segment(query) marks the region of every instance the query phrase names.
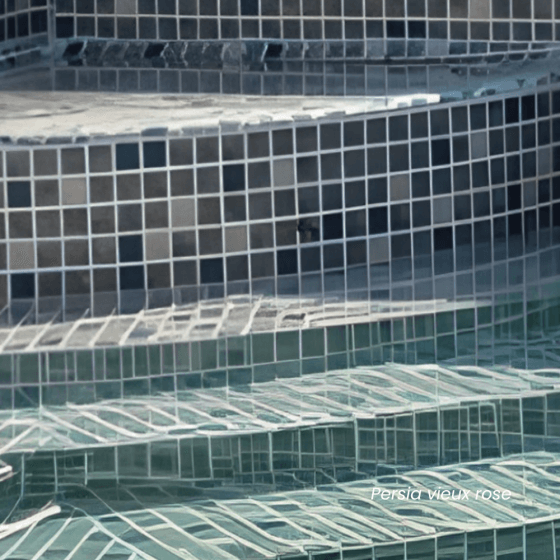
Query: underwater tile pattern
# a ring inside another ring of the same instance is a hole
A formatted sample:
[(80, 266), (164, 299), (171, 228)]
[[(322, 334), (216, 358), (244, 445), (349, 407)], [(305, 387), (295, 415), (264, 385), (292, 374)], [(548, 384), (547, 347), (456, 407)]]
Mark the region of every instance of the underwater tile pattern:
[[(544, 377), (535, 372), (497, 368), (385, 365), (313, 374), (304, 379), (279, 379), (253, 386), (249, 392), (244, 387), (194, 389), (164, 396), (136, 397), (133, 402), (117, 401), (57, 408), (49, 419), (41, 419), (36, 411), (2, 412), (0, 418), (4, 426), (0, 447), (22, 457), (31, 478), (40, 454), (42, 462), (60, 462), (60, 469), (42, 472), (44, 483), (64, 485), (80, 479), (101, 482), (113, 478), (126, 484), (127, 478), (188, 481), (201, 488), (211, 480), (220, 483), (272, 484), (272, 478), (293, 473), (291, 485), (288, 476), (280, 483), (284, 488), (300, 488), (329, 482), (329, 474), (338, 480), (380, 475), (383, 469), (407, 470), (499, 457), (527, 451), (558, 452), (559, 375)], [(43, 420), (45, 436), (38, 454), (27, 458), (24, 451), (36, 441), (33, 432)], [(154, 419), (168, 417), (165, 424), (143, 422), (146, 405), (154, 411)], [(27, 427), (27, 435), (12, 443), (9, 434), (18, 425)], [(120, 427), (136, 433), (138, 440), (123, 445)], [(250, 419), (242, 412), (250, 406), (254, 412)], [(315, 390), (311, 397), (307, 389), (312, 384)]]
[[(484, 367), (497, 367), (503, 364), (522, 369), (558, 368), (558, 359), (553, 335), (560, 327), (558, 316), (560, 297), (554, 276), (542, 289), (540, 300), (525, 300), (517, 293), (497, 294), (503, 303), (492, 305), (488, 300), (477, 307), (468, 302), (449, 302), (435, 307), (433, 303), (392, 305), (388, 302), (380, 302), (364, 314), (365, 302), (354, 304), (354, 315), (345, 323), (333, 318), (352, 311), (339, 304), (323, 309), (309, 301), (307, 309), (297, 302), (281, 307), (274, 307), (274, 301), (263, 299), (257, 305), (233, 304), (228, 314), (215, 303), (156, 310), (148, 318), (143, 313), (62, 323), (52, 321), (44, 325), (22, 325), (16, 330), (7, 327), (0, 330), (0, 408), (5, 410), (72, 403), (81, 404), (121, 398), (196, 389), (237, 388), (249, 384), (260, 384), (279, 379), (296, 379), (322, 372), (392, 362), (411, 365), (440, 363), (452, 366), (474, 364)], [(154, 340), (154, 333), (160, 333), (158, 340)]]

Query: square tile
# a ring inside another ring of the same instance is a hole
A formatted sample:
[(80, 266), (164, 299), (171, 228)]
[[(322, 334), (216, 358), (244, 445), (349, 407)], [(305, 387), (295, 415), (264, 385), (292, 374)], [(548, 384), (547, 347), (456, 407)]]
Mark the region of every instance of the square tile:
[(117, 200), (140, 200), (142, 197), (141, 182), (140, 175), (136, 174), (125, 174), (121, 175), (117, 175)]
[(381, 238), (375, 238), (369, 240), (369, 260), (370, 264), (384, 263), (389, 261), (389, 251), (388, 238), (383, 237)]
[(160, 263), (148, 265), (148, 274), (147, 279), (148, 285), (148, 289), (157, 289), (168, 288), (171, 286), (170, 263)]
[(33, 238), (32, 217), (32, 212), (11, 212), (9, 215), (9, 235), (10, 239)]
[[(191, 198), (179, 198), (171, 200), (171, 213), (172, 227), (192, 227), (196, 225), (195, 220), (194, 200)], [(218, 221), (219, 219), (219, 199), (218, 201)], [(199, 202), (199, 208), (202, 201), (201, 199)], [(208, 222), (203, 223), (213, 223), (212, 221)], [(211, 209), (207, 210), (212, 213)], [(207, 219), (211, 219), (209, 215)], [(209, 199), (205, 199), (205, 202)]]
[(9, 244), (10, 270), (19, 270), (35, 268), (35, 254), (33, 244), (33, 242), (18, 242)]
[(139, 147), (137, 143), (116, 144), (116, 158), (117, 170), (138, 169), (140, 164), (139, 159)]
[(409, 177), (408, 174), (403, 174), (390, 177), (391, 191), (391, 201), (396, 201), (409, 199), (410, 197)]
[(196, 231), (174, 231), (172, 236), (173, 252), (173, 257), (182, 257), (195, 256), (197, 252), (196, 239)]
[(62, 266), (62, 246), (60, 241), (37, 241), (37, 252), (38, 266), (42, 268), (54, 268)]
[(92, 256), (93, 264), (112, 264), (116, 263), (116, 245), (114, 237), (103, 237), (101, 238), (93, 238), (92, 243)]
[(9, 151), (6, 153), (7, 165), (7, 177), (26, 177), (30, 176), (30, 155), (29, 151)]
[(34, 185), (35, 203), (36, 206), (57, 206), (59, 203), (59, 185), (58, 180), (36, 180)]
[(39, 294), (40, 297), (54, 297), (62, 295), (62, 274), (59, 272), (44, 272), (38, 274)]
[(111, 233), (115, 232), (115, 210), (114, 206), (101, 206), (99, 207), (91, 207), (90, 210), (91, 228), (93, 234)]
[(57, 150), (34, 150), (34, 176), (42, 176), (57, 175), (58, 171), (58, 157)]
[(284, 186), (288, 186), (293, 185), (295, 180), (294, 173), (294, 163), (292, 159), (285, 159), (283, 160), (275, 160), (273, 163), (273, 171), (274, 185), (278, 187)]
[(145, 169), (146, 168), (165, 167), (167, 163), (166, 152), (166, 143), (163, 141), (159, 141), (155, 142), (143, 142), (143, 164)]
[(89, 294), (91, 289), (90, 274), (90, 270), (78, 270), (74, 271), (66, 271), (65, 276), (65, 286), (67, 295), (80, 295)]
[(169, 236), (167, 232), (147, 232), (145, 235), (145, 242), (146, 260), (149, 261), (168, 259), (170, 255), (169, 242)]
[(117, 290), (116, 273), (116, 269), (112, 268), (103, 268), (101, 269), (94, 269), (93, 274), (94, 292), (113, 292)]
[(214, 229), (198, 229), (198, 236), (199, 254), (204, 255), (218, 254), (223, 252), (222, 237), (222, 230), (218, 228)]
[(38, 238), (51, 237), (60, 237), (61, 233), (61, 222), (59, 210), (46, 210), (44, 211), (36, 211), (35, 215), (36, 227), (36, 234)]
[(99, 173), (112, 171), (113, 168), (111, 146), (89, 146), (89, 173)]
[(13, 299), (30, 299), (35, 297), (35, 275), (32, 273), (11, 274), (11, 293)]
[(63, 230), (65, 236), (84, 236), (88, 235), (88, 218), (86, 208), (82, 209), (67, 209), (63, 211), (63, 224), (64, 222)]
[(120, 232), (142, 230), (142, 204), (128, 204), (118, 206), (118, 231)]
[(472, 159), (476, 159), (480, 158), (487, 157), (488, 153), (487, 136), (485, 132), (480, 132), (478, 133), (473, 133), (471, 136), (471, 155)]
[(62, 204), (67, 205), (72, 205), (85, 204), (87, 201), (87, 190), (85, 178), (74, 178), (70, 179), (62, 179), (61, 190)]
[(137, 13), (136, 0), (116, 0), (115, 9), (115, 13), (119, 15), (133, 15)]
[(85, 266), (89, 265), (89, 244), (88, 240), (84, 239), (82, 240), (68, 240), (64, 242), (64, 254), (65, 266)]
[(145, 173), (143, 177), (144, 181), (144, 198), (163, 198), (168, 196), (168, 187), (167, 172), (157, 172), (155, 173)]
[(238, 226), (226, 228), (225, 234), (226, 250), (228, 252), (241, 252), (247, 250), (247, 228), (244, 226)]
[(81, 174), (85, 173), (85, 153), (83, 148), (70, 148), (61, 150), (62, 174)]
[(159, 201), (157, 202), (147, 202), (144, 206), (144, 221), (146, 229), (165, 228), (169, 226), (169, 216), (168, 201)]
[(29, 181), (9, 181), (7, 185), (8, 203), (8, 208), (27, 208), (31, 207), (31, 186)]
[(90, 193), (89, 195), (91, 203), (96, 203), (109, 202), (114, 200), (113, 176), (103, 176), (101, 177), (90, 177)]
[(119, 236), (118, 241), (119, 262), (135, 262), (143, 260), (143, 242), (142, 235), (129, 235), (125, 236)]

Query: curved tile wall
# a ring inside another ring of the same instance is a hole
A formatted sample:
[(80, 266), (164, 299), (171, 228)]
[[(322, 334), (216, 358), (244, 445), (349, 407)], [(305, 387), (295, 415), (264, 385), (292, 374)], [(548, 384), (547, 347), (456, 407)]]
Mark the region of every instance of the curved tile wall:
[[(556, 549), (544, 471), (557, 465), (558, 448), (558, 335), (560, 327), (560, 6), (550, 0), (323, 0), (0, 0), (0, 71), (51, 60), (29, 83), (38, 89), (79, 90), (61, 94), (55, 117), (50, 96), (0, 96), (0, 428), (2, 513), (0, 552), (35, 558), (69, 552), (77, 558), (141, 555), (175, 558), (189, 553), (197, 557), (356, 558), (417, 558), (520, 555), (552, 557)], [(510, 507), (482, 504), (466, 523), (463, 505), (449, 518), (427, 510), (385, 508), (373, 527), (370, 513), (382, 509), (369, 498), (371, 480), (335, 488), (368, 503), (367, 520), (332, 500), (333, 492), (281, 495), (186, 506), (191, 497), (215, 498), (387, 474), (410, 469), (519, 454), (525, 461), (496, 468), (474, 466), (478, 483), (503, 484), (503, 472), (519, 492), (519, 466), (531, 473)], [(78, 532), (96, 524), (93, 534), (61, 534), (79, 507)], [(196, 95), (130, 96), (127, 92), (239, 94), (228, 98)], [(249, 109), (252, 95), (268, 95), (266, 111)], [(86, 110), (89, 89), (107, 115)], [(164, 107), (178, 109), (169, 122), (161, 117)], [(1, 89), (22, 85), (17, 77), (2, 82)], [(544, 523), (522, 526), (528, 515), (541, 519)], [(58, 518), (35, 529), (34, 522), (53, 515)], [(304, 504), (300, 517), (292, 515), (297, 498)]]
[(448, 79), (453, 83), (458, 75), (481, 76), (501, 63), (546, 59), (557, 49), (558, 29), (553, 2), (483, 2), (466, 0), (429, 2), (415, 0), (409, 2), (307, 1), (300, 4), (299, 0), (223, 2), (144, 2), (131, 0), (75, 6), (72, 1), (60, 2), (56, 9), (56, 68), (54, 88), (65, 90), (143, 91), (269, 95), (385, 95), (404, 91), (441, 92), (447, 85), (431, 74), (442, 71), (437, 65), (450, 66)]
[[(389, 365), (333, 372), (313, 377), (316, 399), (310, 399), (307, 380), (277, 380), (253, 388), (228, 391), (207, 389), (185, 391), (172, 398), (161, 396), (69, 407), (57, 407), (48, 419), (35, 411), (3, 412), (0, 417), (4, 423), (15, 422), (15, 413), (24, 434), (14, 443), (7, 428), (2, 433), (0, 449), (9, 451), (11, 465), (22, 462), (28, 479), (39, 478), (50, 488), (63, 485), (155, 480), (159, 483), (187, 483), (200, 488), (211, 485), (217, 489), (223, 484), (263, 484), (290, 489), (399, 472), (534, 451), (558, 452), (557, 417), (560, 402), (557, 382), (530, 371), (522, 381), (503, 370), (498, 372), (481, 368), (437, 368), (439, 388), (447, 397), (445, 404), (438, 398), (433, 371), (435, 366), (407, 367)], [(49, 428), (40, 452), (30, 456), (27, 452), (41, 423)], [(145, 423), (146, 407), (167, 420), (164, 426)], [(128, 438), (123, 428), (134, 431), (135, 438)], [(239, 410), (254, 410), (250, 419)], [(473, 389), (485, 388), (485, 396)]]
[[(285, 119), (224, 111), (210, 122), (218, 98), (189, 99), (203, 121), (180, 128), (163, 123), (89, 133), (85, 115), (77, 128), (58, 126), (5, 134), (0, 145), (0, 304), (6, 306), (1, 322), (63, 321), (237, 296), (375, 302), (463, 301), (473, 309), (490, 301), (490, 320), (499, 326), (492, 334), (494, 343), (556, 328), (557, 298), (552, 286), (560, 271), (560, 93), (554, 5), (547, 3), (413, 2), (367, 3), (357, 2), (304, 4), (265, 2), (219, 4), (175, 1), (62, 1), (55, 4), (56, 28), (51, 30), (55, 89), (135, 91), (363, 96), (348, 109), (319, 115), (311, 105), (294, 111), (294, 98), (286, 99)], [(105, 347), (87, 352), (86, 363), (99, 365), (100, 393), (83, 395), (74, 374), (52, 375), (61, 388), (46, 394), (37, 376), (51, 378), (50, 354), (27, 344), (23, 349), (12, 334), (2, 341), (4, 379), (23, 388), (21, 393), (5, 386), (8, 408), (38, 402), (86, 401), (124, 393), (111, 368), (126, 361), (130, 348), (118, 349), (109, 368), (105, 363)], [(368, 362), (472, 359), (483, 364), (505, 359), (522, 367), (551, 360), (549, 350), (510, 349), (489, 358), (470, 337), (486, 332), (484, 319), (454, 341), (406, 327), (407, 346), (391, 321), (404, 321), (387, 313), (369, 325), (377, 333), (388, 320), (388, 337), (374, 338), (364, 346)], [(248, 353), (241, 364), (220, 358), (191, 369), (173, 362), (149, 372), (141, 365), (125, 389), (142, 394), (173, 387), (220, 385), (267, 379)], [(348, 355), (332, 356), (324, 349), (308, 363), (300, 352), (285, 364), (275, 357), (264, 365), (277, 375), (296, 375), (359, 363)], [(77, 354), (63, 345), (56, 349), (71, 364)], [(31, 2), (28, 15), (45, 11), (45, 3)], [(119, 106), (112, 99), (106, 111), (120, 120)], [(176, 96), (158, 101), (181, 104), (185, 98)], [(27, 379), (26, 359), (37, 371)], [(167, 352), (173, 357), (175, 348), (162, 339)], [(148, 103), (151, 122), (158, 111)], [(512, 308), (501, 315), (504, 300)], [(244, 105), (246, 97), (229, 97)], [(120, 97), (123, 108), (132, 98)]]
[(153, 136), (59, 139), (31, 146), (2, 144), (0, 258), (7, 273), (0, 275), (1, 299), (7, 303), (22, 300), (56, 303), (70, 310), (132, 310), (239, 294), (302, 297), (340, 296), (350, 299), (423, 299), (486, 295), (497, 289), (483, 272), (502, 262), (509, 267), (509, 286), (531, 279), (539, 254), (542, 268), (558, 274), (556, 247), (560, 236), (560, 89), (549, 86), (499, 97), (345, 116), (228, 129), (224, 126), (174, 135), (156, 130)]
[(44, 64), (49, 50), (49, 0), (1, 0), (0, 5), (0, 75), (7, 72), (21, 70), (31, 66)]
[(302, 3), (298, 0), (209, 0), (96, 0), (59, 0), (56, 4), (56, 33), (58, 38), (79, 37), (98, 37), (115, 39), (174, 40), (257, 39), (312, 40), (415, 39), (434, 39), (473, 42), (475, 51), (477, 41), (551, 41), (559, 38), (554, 23), (559, 15), (559, 6), (550, 0), (448, 0), (390, 0), (364, 3), (360, 0), (306, 0)]

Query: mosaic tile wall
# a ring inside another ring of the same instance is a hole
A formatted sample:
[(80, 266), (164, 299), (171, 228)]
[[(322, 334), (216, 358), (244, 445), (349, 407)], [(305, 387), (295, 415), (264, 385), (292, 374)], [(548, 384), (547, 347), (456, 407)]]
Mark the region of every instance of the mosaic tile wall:
[(47, 33), (47, 0), (3, 0), (0, 4), (0, 42), (27, 38), (36, 35)]
[(15, 350), (5, 345), (0, 360), (0, 409), (6, 410), (48, 405), (56, 406), (68, 403), (89, 403), (103, 400), (195, 389), (232, 388), (279, 379), (291, 379), (327, 371), (392, 362), (410, 364), (475, 364), (485, 367), (506, 364), (519, 368), (557, 368), (559, 359), (553, 336), (560, 328), (560, 295), (553, 278), (548, 287), (534, 293), (540, 300), (524, 301), (521, 293), (498, 295), (499, 304), (432, 313), (420, 313), (367, 323), (260, 333), (212, 339), (208, 334), (204, 340), (160, 343), (144, 341), (136, 346), (105, 343), (90, 347), (44, 350)]
[[(1, 413), (0, 447), (5, 461), (19, 468), (29, 493), (70, 492), (78, 485), (103, 490), (129, 485), (182, 483), (183, 487), (212, 488), (224, 493), (228, 484), (273, 487), (285, 490), (393, 474), (405, 474), (412, 470), (521, 454), (557, 453), (560, 448), (558, 370), (537, 371), (461, 366), (410, 366), (387, 364), (334, 371), (294, 380), (277, 379), (258, 386), (224, 389), (192, 389), (171, 395), (128, 398), (83, 405)], [(44, 439), (40, 452), (29, 452), (39, 432)]]
[(44, 51), (48, 49), (48, 4), (50, 0), (0, 0), (0, 72), (23, 68), (30, 65), (44, 63)]
[(447, 464), (461, 463), (537, 451), (557, 452), (560, 447), (558, 416), (560, 412), (559, 393), (552, 392), (545, 395), (481, 402), (435, 409), (427, 409), (410, 414), (395, 414), (321, 427), (288, 429), (244, 435), (188, 436), (160, 439), (156, 442), (106, 446), (25, 454), (11, 454), (6, 458), (13, 464), (24, 462), (27, 484), (34, 485), (34, 478), (40, 477), (42, 488), (83, 483), (101, 488), (112, 483), (138, 483), (142, 480), (179, 480), (204, 487), (210, 484), (217, 487), (227, 483), (276, 485), (282, 489), (290, 489), (407, 471), (417, 468), (427, 468)]
[[(92, 134), (68, 107), (45, 106), (2, 113), (35, 117), (27, 134), (0, 132), (0, 515), (0, 556), (96, 558), (273, 558), (285, 560), (475, 560), (548, 560), (560, 551), (557, 488), (560, 444), (559, 351), (560, 307), (560, 0), (143, 0), (0, 0), (0, 72), (11, 77), (23, 66), (36, 65), (38, 88), (60, 90), (63, 100), (80, 99), (65, 91), (187, 93), (265, 95), (368, 97), (362, 109), (314, 114), (308, 97), (298, 110), (290, 98), (283, 119), (216, 108), (205, 96), (195, 96), (181, 118), (220, 114), (207, 126), (149, 128), (131, 124), (108, 102), (107, 131)], [(372, 485), (409, 483), (512, 488), (513, 500), (498, 504), (380, 504), (370, 498)], [(59, 114), (60, 124), (44, 135), (37, 121)], [(160, 105), (180, 95), (159, 96)]]
[[(414, 95), (426, 99), (429, 94), (438, 96), (443, 101), (458, 101), (468, 98), (477, 98), (506, 91), (519, 91), (519, 80), (528, 88), (558, 82), (557, 74), (550, 71), (552, 62), (542, 53), (537, 56), (545, 59), (540, 62), (545, 70), (537, 77), (520, 78), (509, 64), (515, 61), (519, 66), (518, 72), (523, 72), (527, 54), (500, 56), (504, 64), (496, 66), (497, 70), (489, 69), (483, 65), (470, 67), (463, 61), (441, 63), (441, 59), (430, 65), (408, 65), (404, 64), (372, 65), (369, 61), (356, 63), (336, 61), (324, 62), (320, 53), (315, 60), (304, 56), (302, 49), (298, 52), (299, 60), (263, 60), (255, 63), (244, 59), (235, 47), (232, 59), (224, 60), (229, 52), (217, 56), (209, 49), (204, 49), (199, 57), (185, 69), (179, 69), (185, 65), (167, 50), (156, 56), (146, 59), (150, 46), (141, 45), (140, 53), (145, 52), (132, 67), (125, 62), (130, 47), (126, 44), (118, 45), (115, 56), (111, 55), (105, 64), (104, 57), (110, 50), (105, 43), (90, 49), (84, 47), (83, 54), (95, 53), (89, 65), (82, 66), (82, 48), (84, 43), (80, 42), (76, 47), (78, 55), (60, 53), (64, 64), (54, 70), (54, 86), (56, 90), (67, 91), (76, 90), (80, 91), (186, 93), (261, 95), (350, 96), (378, 96)], [(509, 74), (503, 75), (500, 70), (509, 69)]]
[(556, 90), (481, 102), (347, 118), (339, 122), (263, 126), (259, 131), (244, 130), (231, 134), (219, 129), (186, 137), (141, 137), (105, 142), (4, 147), (1, 153), (0, 270), (0, 301), (52, 299), (69, 308), (125, 307), (130, 293), (142, 307), (151, 300), (167, 305), (191, 298), (244, 294), (322, 296), (329, 294), (368, 299), (384, 295), (397, 299), (470, 296), (492, 290), (482, 271), (501, 261), (510, 263), (510, 286), (531, 280), (531, 272), (523, 273), (529, 255), (541, 255), (542, 266), (558, 267), (548, 255), (560, 238), (560, 91)]
[(560, 28), (554, 17), (552, 2), (524, 3), (466, 1), (454, 2), (393, 2), (331, 1), (327, 2), (290, 0), (284, 2), (250, 0), (246, 2), (194, 2), (131, 2), (110, 2), (78, 8), (70, 1), (57, 5), (54, 89), (67, 90), (180, 93), (210, 93), (260, 95), (382, 95), (403, 92), (441, 92), (447, 78), (452, 84), (459, 76), (480, 76), (489, 72), (484, 64), (547, 59), (557, 50), (556, 41)]
[(308, 39), (361, 40), (367, 38), (416, 39), (447, 39), (455, 41), (548, 41), (560, 39), (555, 20), (559, 17), (560, 7), (549, 0), (449, 0), (391, 0), (364, 3), (360, 0), (276, 0), (207, 0), (199, 2), (194, 0), (72, 0), (57, 0), (56, 5), (56, 33), (59, 38), (78, 36), (126, 39), (197, 40), (234, 39), (276, 39), (295, 40)]
[[(462, 502), (435, 500), (428, 506), (424, 500), (414, 502), (415, 508), (390, 504), (386, 506), (371, 498), (371, 487), (360, 481), (294, 492), (225, 500), (207, 498), (201, 503), (188, 503), (182, 494), (180, 503), (161, 505), (161, 494), (151, 493), (146, 487), (129, 485), (123, 490), (91, 488), (84, 492), (85, 500), (104, 506), (96, 516), (71, 516), (65, 524), (56, 518), (41, 523), (43, 539), (33, 538), (34, 531), (8, 537), (11, 546), (19, 536), (18, 549), (29, 558), (39, 550), (58, 552), (63, 541), (78, 555), (107, 550), (106, 558), (131, 555), (141, 541), (143, 551), (154, 558), (179, 558), (184, 549), (178, 543), (188, 542), (190, 552), (201, 558), (211, 547), (214, 559), (227, 560), (232, 549), (262, 552), (254, 557), (293, 560), (458, 560), (465, 558), (490, 560), (554, 558), (559, 548), (560, 523), (549, 513), (559, 506), (557, 497), (549, 488), (555, 484), (558, 461), (558, 454), (533, 453), (504, 460), (488, 460), (453, 468), (436, 468), (407, 473), (407, 477), (391, 475), (377, 479), (378, 488), (390, 491), (412, 485), (426, 495), (434, 485), (446, 484), (473, 497), (475, 484), (491, 494), (497, 488), (515, 488), (505, 506), (493, 500), (465, 506)], [(295, 546), (294, 535), (311, 544), (312, 550), (298, 551)], [(497, 518), (502, 522), (490, 528), (487, 520)], [(176, 482), (163, 487), (171, 492), (180, 485)], [(111, 538), (115, 532), (123, 537), (116, 544)], [(424, 508), (437, 520), (429, 523)], [(256, 543), (247, 538), (257, 532)], [(123, 508), (135, 508), (124, 513)]]

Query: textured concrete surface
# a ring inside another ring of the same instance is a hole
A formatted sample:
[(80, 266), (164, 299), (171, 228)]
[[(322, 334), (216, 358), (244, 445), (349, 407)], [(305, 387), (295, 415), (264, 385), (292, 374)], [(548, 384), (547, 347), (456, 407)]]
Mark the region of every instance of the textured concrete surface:
[(410, 105), (417, 100), (437, 102), (440, 95), (406, 96), (391, 98), (365, 98), (359, 99), (337, 98), (279, 97), (236, 96), (224, 97), (208, 95), (173, 96), (72, 92), (5, 92), (0, 95), (0, 118), (2, 136), (14, 139), (25, 137), (38, 139), (54, 136), (74, 137), (92, 135), (151, 134), (161, 135), (168, 132), (222, 126), (236, 128), (274, 121), (287, 121), (354, 114)]

